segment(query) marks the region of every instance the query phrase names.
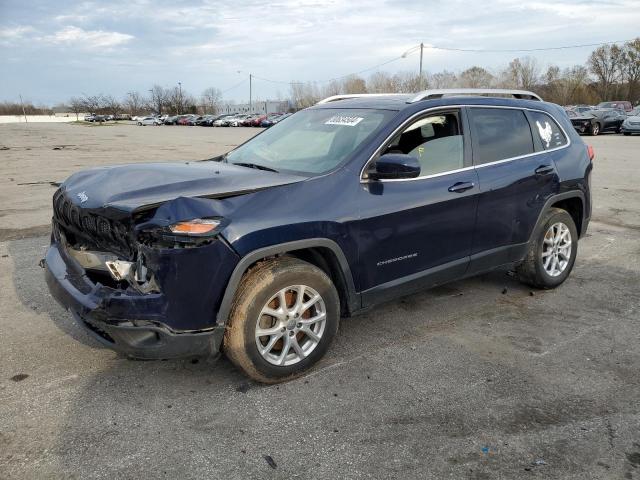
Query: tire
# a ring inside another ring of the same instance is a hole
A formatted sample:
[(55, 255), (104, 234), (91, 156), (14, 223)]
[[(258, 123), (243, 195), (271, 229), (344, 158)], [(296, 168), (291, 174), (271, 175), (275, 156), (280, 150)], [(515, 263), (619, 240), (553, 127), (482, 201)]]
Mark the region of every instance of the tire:
[(629, 132), (623, 132), (623, 135), (625, 136), (629, 136), (632, 134)]
[[(578, 241), (577, 229), (572, 217), (564, 209), (552, 208), (543, 214), (543, 218), (533, 235), (524, 261), (517, 267), (516, 272), (520, 281), (534, 287), (544, 289), (552, 289), (563, 283), (569, 275), (574, 265), (577, 253)], [(548, 235), (562, 231), (558, 225), (562, 225), (568, 232), (570, 245), (566, 244), (566, 234), (557, 235), (564, 238), (565, 242), (554, 243), (554, 238)], [(555, 256), (557, 270), (552, 269)]]
[(137, 122), (138, 127), (139, 126), (142, 126), (142, 123), (141, 122)]
[[(297, 377), (314, 365), (326, 352), (338, 329), (340, 315), (339, 296), (330, 278), (318, 267), (292, 257), (282, 257), (259, 262), (244, 275), (236, 293), (224, 336), (223, 349), (228, 358), (250, 378), (262, 383), (277, 383)], [(305, 310), (296, 311), (298, 292), (287, 287), (303, 288), (302, 302), (316, 298), (316, 302)], [(255, 337), (258, 327), (270, 333), (260, 337)], [(278, 314), (279, 318), (264, 313), (265, 310)], [(315, 336), (316, 340), (304, 333), (307, 329)], [(306, 326), (300, 324), (306, 320), (312, 323)], [(280, 298), (284, 298), (285, 307), (283, 310)]]
[(596, 136), (600, 133), (601, 129), (600, 124), (596, 122), (595, 124), (592, 124), (590, 131), (590, 135), (595, 136)]

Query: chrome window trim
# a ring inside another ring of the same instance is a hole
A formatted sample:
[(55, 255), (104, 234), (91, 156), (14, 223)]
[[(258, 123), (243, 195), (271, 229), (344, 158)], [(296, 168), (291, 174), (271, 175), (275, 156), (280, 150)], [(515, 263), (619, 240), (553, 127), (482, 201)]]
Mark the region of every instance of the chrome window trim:
[[(468, 170), (486, 167), (518, 160), (560, 150), (567, 148), (572, 144), (571, 139), (562, 125), (551, 113), (539, 109), (524, 107), (503, 106), (489, 105), (452, 105), (433, 107), (417, 112), (406, 120), (391, 133), (381, 144), (365, 163), (360, 172), (360, 183), (377, 183), (400, 182), (423, 180), (455, 173)], [(495, 161), (448, 171), (435, 174), (422, 176), (408, 179), (397, 179), (375, 180), (367, 179), (363, 178), (365, 170), (374, 159), (381, 152), (383, 147), (400, 131), (417, 118), (426, 114), (443, 110), (461, 109), (462, 108), (484, 108), (507, 109), (538, 112), (549, 116), (558, 126), (563, 133), (567, 141), (565, 145), (551, 149), (538, 151), (523, 155)]]

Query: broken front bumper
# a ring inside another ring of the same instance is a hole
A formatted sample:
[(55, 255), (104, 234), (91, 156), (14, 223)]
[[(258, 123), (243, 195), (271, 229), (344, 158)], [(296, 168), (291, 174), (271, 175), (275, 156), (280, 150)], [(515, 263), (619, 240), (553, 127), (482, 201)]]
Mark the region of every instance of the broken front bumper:
[(217, 241), (209, 245), (188, 249), (147, 250), (145, 254), (149, 268), (154, 271), (160, 291), (152, 293), (141, 293), (129, 288), (125, 289), (104, 285), (92, 278), (68, 252), (62, 239), (54, 237), (45, 259), (45, 276), (49, 289), (56, 300), (71, 312), (81, 325), (91, 332), (103, 344), (130, 357), (146, 359), (161, 359), (210, 354), (219, 351), (225, 326), (215, 324), (216, 313), (228, 279), (237, 261), (237, 256), (223, 241)]

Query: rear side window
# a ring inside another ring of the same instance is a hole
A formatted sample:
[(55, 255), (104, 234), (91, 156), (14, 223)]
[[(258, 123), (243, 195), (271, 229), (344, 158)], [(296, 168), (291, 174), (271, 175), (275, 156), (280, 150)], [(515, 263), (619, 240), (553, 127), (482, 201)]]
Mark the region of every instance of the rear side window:
[(478, 165), (534, 153), (533, 140), (529, 124), (523, 111), (515, 109), (485, 108), (469, 108), (469, 115), (470, 121), (475, 131), (474, 163)]
[(546, 150), (557, 148), (567, 144), (567, 139), (558, 124), (547, 114), (540, 112), (530, 111), (529, 114), (532, 121), (532, 127), (535, 133), (534, 134), (539, 136), (543, 148)]

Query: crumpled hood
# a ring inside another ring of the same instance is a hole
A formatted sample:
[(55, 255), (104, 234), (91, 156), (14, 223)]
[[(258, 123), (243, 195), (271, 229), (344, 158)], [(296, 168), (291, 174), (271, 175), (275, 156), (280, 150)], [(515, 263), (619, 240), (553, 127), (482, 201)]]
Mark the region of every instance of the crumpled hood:
[(193, 197), (222, 198), (256, 191), (272, 187), (303, 181), (305, 177), (248, 168), (220, 162), (204, 161), (205, 162), (132, 164), (109, 167), (103, 167), (81, 171), (69, 177), (63, 184), (68, 196), (77, 204), (84, 208), (96, 209), (109, 207), (129, 212), (140, 210), (148, 206), (153, 206), (178, 197)]

